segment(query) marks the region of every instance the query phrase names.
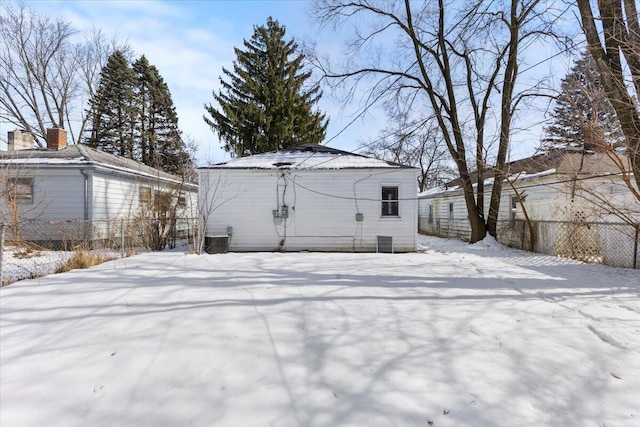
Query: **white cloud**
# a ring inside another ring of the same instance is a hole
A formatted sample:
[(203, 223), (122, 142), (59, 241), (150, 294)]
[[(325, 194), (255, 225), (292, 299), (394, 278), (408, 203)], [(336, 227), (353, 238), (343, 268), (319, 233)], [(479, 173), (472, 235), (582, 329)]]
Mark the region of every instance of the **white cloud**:
[[(143, 1), (45, 1), (31, 2), (27, 5), (49, 16), (59, 16), (81, 30), (92, 28), (101, 29), (107, 37), (117, 36), (122, 41), (127, 41), (138, 57), (143, 54), (158, 68), (172, 94), (179, 117), (180, 126), (185, 134), (200, 142), (201, 148), (198, 156), (201, 162), (213, 159), (223, 159), (228, 155), (221, 150), (217, 139), (203, 121), (204, 104), (212, 102), (212, 91), (219, 91), (219, 79), (223, 67), (230, 68), (235, 57), (233, 47), (241, 45), (243, 40), (251, 37), (254, 26), (263, 24), (270, 15), (286, 26), (288, 36), (294, 37), (299, 44), (316, 41), (322, 54), (339, 56), (344, 44), (333, 30), (314, 27), (307, 15), (308, 2), (288, 1), (218, 1), (192, 1), (170, 2), (147, 0)], [(331, 146), (347, 150), (355, 150), (361, 141), (375, 139), (387, 123), (380, 107), (372, 109), (360, 118), (355, 118), (360, 108), (358, 99), (345, 107), (326, 90), (319, 106), (331, 119), (327, 135)], [(524, 135), (525, 143), (514, 144), (513, 151), (518, 158), (530, 154), (530, 140), (539, 139), (539, 130), (534, 130)], [(546, 51), (529, 50), (528, 55), (529, 64), (535, 63), (540, 55), (549, 55)]]

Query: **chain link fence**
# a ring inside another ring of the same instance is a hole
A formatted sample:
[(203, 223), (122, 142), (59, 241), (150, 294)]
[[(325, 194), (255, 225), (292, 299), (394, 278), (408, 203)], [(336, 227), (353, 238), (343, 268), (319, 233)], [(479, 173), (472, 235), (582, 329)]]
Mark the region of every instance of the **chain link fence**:
[(9, 224), (0, 224), (0, 282), (3, 286), (22, 279), (39, 277), (44, 275), (97, 264), (112, 259), (125, 257), (136, 253), (174, 248), (179, 245), (185, 246), (186, 251), (195, 251), (198, 233), (198, 218), (164, 219), (137, 219), (102, 220), (96, 221), (25, 221)]
[[(501, 243), (510, 247), (545, 254), (573, 259), (585, 262), (635, 269), (640, 268), (640, 243), (639, 238), (640, 224), (634, 225), (623, 223), (597, 222), (539, 221), (532, 221), (528, 223), (524, 220), (507, 220), (498, 222), (498, 233), (497, 240)], [(451, 220), (443, 224), (439, 221), (420, 221), (420, 232), (441, 236), (461, 237), (469, 235), (469, 226), (467, 220)]]

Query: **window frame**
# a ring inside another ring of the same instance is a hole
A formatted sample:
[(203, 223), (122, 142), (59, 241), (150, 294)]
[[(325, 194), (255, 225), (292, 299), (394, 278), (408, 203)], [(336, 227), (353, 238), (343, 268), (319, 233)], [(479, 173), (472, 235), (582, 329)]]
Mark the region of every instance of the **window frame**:
[(159, 212), (163, 212), (167, 213), (171, 211), (173, 207), (174, 198), (170, 192), (161, 190), (155, 190), (153, 200), (155, 209)]
[[(7, 198), (10, 202), (18, 204), (32, 204), (34, 201), (34, 177), (8, 177), (6, 182), (7, 186)], [(28, 192), (17, 191), (23, 188), (28, 188)]]
[(454, 219), (454, 202), (449, 202), (448, 207), (448, 219), (449, 221), (453, 221)]
[(150, 187), (144, 186), (140, 186), (139, 189), (139, 201), (141, 206), (150, 206), (153, 202), (153, 195), (152, 188)]
[(512, 195), (510, 199), (510, 220), (514, 222), (517, 218), (517, 210), (520, 203), (525, 201), (526, 200), (526, 196), (522, 196), (521, 201), (520, 198), (516, 195)]
[[(381, 193), (381, 218), (399, 218), (399, 185), (381, 185), (380, 195)], [(395, 196), (395, 198), (391, 198), (388, 196)]]

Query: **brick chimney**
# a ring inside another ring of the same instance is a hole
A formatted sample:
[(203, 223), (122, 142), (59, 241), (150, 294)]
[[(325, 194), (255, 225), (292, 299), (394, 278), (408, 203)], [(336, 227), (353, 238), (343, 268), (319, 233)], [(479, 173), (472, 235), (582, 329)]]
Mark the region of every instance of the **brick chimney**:
[(65, 130), (60, 128), (52, 128), (47, 130), (47, 136), (46, 140), (47, 144), (47, 149), (52, 150), (58, 150), (66, 148), (68, 146), (67, 141), (67, 135)]

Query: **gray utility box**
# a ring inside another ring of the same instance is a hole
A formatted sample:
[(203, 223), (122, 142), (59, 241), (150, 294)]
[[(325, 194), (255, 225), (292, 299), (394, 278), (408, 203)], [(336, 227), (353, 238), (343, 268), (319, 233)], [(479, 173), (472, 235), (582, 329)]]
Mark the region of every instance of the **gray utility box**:
[(204, 244), (205, 248), (205, 252), (209, 254), (223, 253), (227, 253), (229, 248), (229, 235), (216, 235), (214, 236), (205, 236), (205, 240)]

